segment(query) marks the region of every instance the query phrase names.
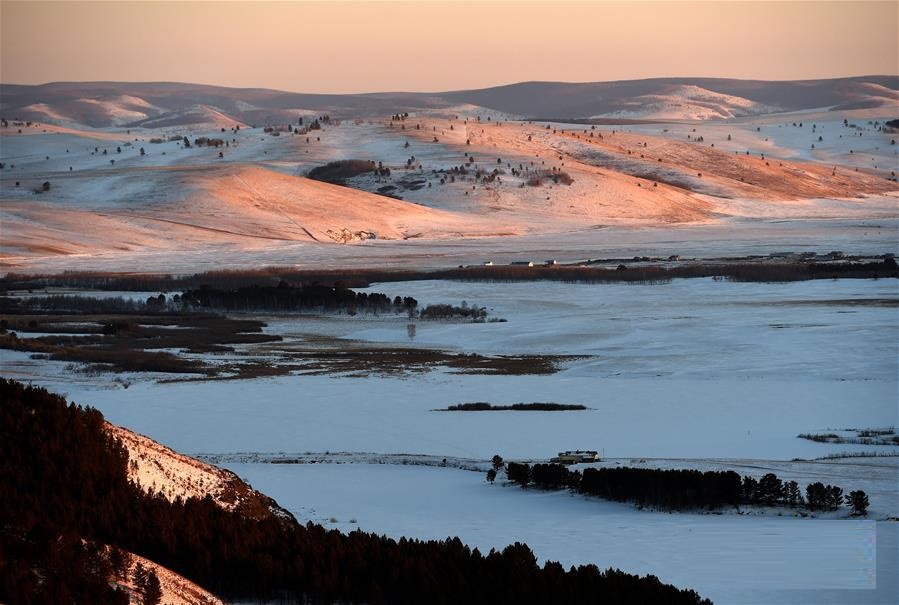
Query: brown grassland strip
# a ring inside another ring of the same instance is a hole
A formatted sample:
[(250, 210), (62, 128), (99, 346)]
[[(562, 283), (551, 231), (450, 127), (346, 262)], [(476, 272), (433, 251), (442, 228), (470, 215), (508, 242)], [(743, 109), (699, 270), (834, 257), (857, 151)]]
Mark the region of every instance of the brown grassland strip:
[[(498, 375), (545, 375), (557, 372), (561, 365), (578, 357), (555, 355), (509, 355), (487, 356), (405, 346), (379, 345), (323, 336), (305, 337), (301, 343), (282, 343), (282, 336), (263, 333), (264, 322), (255, 319), (233, 318), (205, 314), (129, 315), (31, 315), (5, 315), (0, 340), (0, 349), (21, 351), (50, 360), (79, 363), (85, 371), (146, 372), (199, 376), (179, 378), (171, 377), (166, 380), (241, 379), (283, 375), (291, 373), (356, 376), (420, 373), (442, 368), (458, 373)], [(73, 327), (73, 319), (77, 319), (79, 333), (62, 334), (63, 329)], [(32, 338), (19, 338), (17, 332), (34, 334)]]

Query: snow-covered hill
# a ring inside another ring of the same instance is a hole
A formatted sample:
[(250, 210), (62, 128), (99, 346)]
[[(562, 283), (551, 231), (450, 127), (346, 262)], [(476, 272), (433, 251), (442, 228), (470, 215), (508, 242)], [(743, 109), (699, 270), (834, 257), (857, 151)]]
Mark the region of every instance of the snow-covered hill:
[(285, 517), (290, 515), (270, 498), (254, 490), (232, 473), (176, 452), (146, 437), (119, 426), (107, 423), (107, 430), (117, 438), (126, 447), (129, 457), (129, 477), (149, 493), (159, 493), (171, 501), (177, 498), (202, 498), (209, 496), (227, 510), (236, 511), (255, 519), (262, 519), (273, 515)]
[(119, 587), (127, 590), (130, 594), (130, 603), (137, 605), (143, 603), (142, 597), (136, 585), (135, 574), (139, 564), (147, 573), (152, 572), (159, 578), (162, 595), (161, 602), (166, 605), (225, 605), (225, 602), (203, 588), (169, 569), (150, 560), (135, 554), (129, 553), (131, 560), (124, 578), (116, 583)]
[(154, 128), (164, 128), (182, 126), (221, 128), (231, 129), (236, 126), (247, 127), (245, 123), (223, 112), (220, 108), (202, 104), (197, 104), (182, 109), (166, 112), (150, 117), (144, 116), (130, 120), (128, 125), (133, 127)]
[(672, 119), (681, 120), (698, 120), (723, 119), (777, 112), (780, 108), (759, 103), (740, 96), (724, 94), (693, 85), (680, 85), (665, 93), (641, 95), (622, 102), (620, 109), (594, 116), (594, 118), (605, 117), (634, 119), (638, 118), (664, 120)]
[(822, 80), (762, 81), (715, 78), (663, 78), (609, 82), (525, 82), (480, 89), (429, 93), (391, 92), (364, 94), (307, 94), (264, 89), (242, 89), (182, 83), (150, 82), (62, 82), (39, 85), (0, 85), (1, 109), (6, 118), (47, 122), (71, 126), (77, 124), (102, 127), (130, 124), (172, 113), (162, 121), (174, 120), (170, 125), (195, 124), (198, 107), (206, 107), (235, 121), (258, 124), (291, 122), (298, 112), (328, 113), (343, 118), (387, 115), (398, 112), (453, 111), (467, 116), (466, 107), (475, 108), (484, 120), (488, 115), (551, 118), (581, 118), (599, 116), (705, 119), (765, 113), (772, 107), (784, 112), (836, 107), (843, 109), (884, 107), (899, 94), (899, 78), (872, 75)]
[(16, 113), (21, 118), (68, 126), (86, 125), (93, 127), (119, 126), (128, 123), (147, 119), (160, 114), (166, 110), (136, 96), (127, 94), (118, 94), (109, 96), (77, 98), (73, 100), (51, 101), (47, 102), (39, 101), (20, 108)]

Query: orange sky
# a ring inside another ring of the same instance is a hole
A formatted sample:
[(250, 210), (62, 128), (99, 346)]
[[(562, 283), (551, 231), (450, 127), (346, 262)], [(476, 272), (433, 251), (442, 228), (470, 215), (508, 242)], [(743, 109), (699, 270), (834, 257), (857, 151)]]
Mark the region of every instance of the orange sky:
[(899, 73), (899, 2), (568, 2), (163, 2), (21, 2), (0, 0), (0, 80), (5, 83), (39, 83), (64, 80), (178, 81), (311, 92), (352, 92), (402, 90), (431, 91), (481, 87), (526, 80), (595, 81), (665, 76), (706, 76), (769, 79), (797, 79)]

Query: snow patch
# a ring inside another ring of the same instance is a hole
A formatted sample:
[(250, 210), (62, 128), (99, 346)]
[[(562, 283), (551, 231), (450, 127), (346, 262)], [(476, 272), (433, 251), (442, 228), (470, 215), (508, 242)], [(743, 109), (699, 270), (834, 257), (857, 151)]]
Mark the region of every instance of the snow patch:
[(597, 118), (602, 117), (629, 118), (699, 120), (722, 119), (777, 112), (778, 108), (762, 104), (742, 97), (724, 94), (693, 85), (684, 85), (676, 87), (666, 94), (651, 94), (639, 96), (623, 103), (621, 109), (591, 117)]

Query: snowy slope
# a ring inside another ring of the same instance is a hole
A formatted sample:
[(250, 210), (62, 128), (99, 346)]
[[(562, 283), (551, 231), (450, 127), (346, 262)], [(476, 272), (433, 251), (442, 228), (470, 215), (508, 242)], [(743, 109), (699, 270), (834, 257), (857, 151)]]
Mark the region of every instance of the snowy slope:
[(62, 125), (100, 127), (117, 126), (149, 118), (165, 111), (165, 109), (157, 106), (140, 97), (126, 94), (80, 98), (69, 100), (32, 103), (16, 111), (16, 118), (42, 121)]
[(776, 112), (779, 108), (762, 104), (739, 96), (724, 94), (693, 85), (683, 85), (674, 87), (666, 93), (641, 95), (622, 102), (620, 109), (592, 117), (635, 118), (662, 120), (668, 119), (683, 120), (699, 120), (722, 119)]
[(130, 127), (157, 128), (166, 128), (176, 126), (185, 126), (232, 129), (236, 126), (247, 127), (245, 123), (225, 113), (221, 109), (208, 105), (198, 104), (186, 108), (164, 113), (150, 117), (145, 116), (135, 117), (128, 121)]
[(118, 438), (129, 452), (129, 477), (147, 492), (161, 494), (172, 502), (177, 498), (202, 498), (209, 496), (227, 510), (238, 511), (252, 518), (260, 519), (272, 514), (284, 516), (284, 512), (273, 500), (249, 487), (234, 474), (176, 452), (148, 438), (118, 426), (107, 423), (107, 430)]
[(137, 605), (143, 602), (142, 597), (136, 589), (134, 581), (134, 575), (137, 565), (141, 565), (146, 570), (155, 572), (160, 582), (162, 593), (161, 603), (165, 605), (225, 605), (225, 602), (196, 584), (163, 566), (141, 556), (130, 553), (132, 559), (127, 574), (127, 579), (116, 584), (131, 591), (131, 603)]

